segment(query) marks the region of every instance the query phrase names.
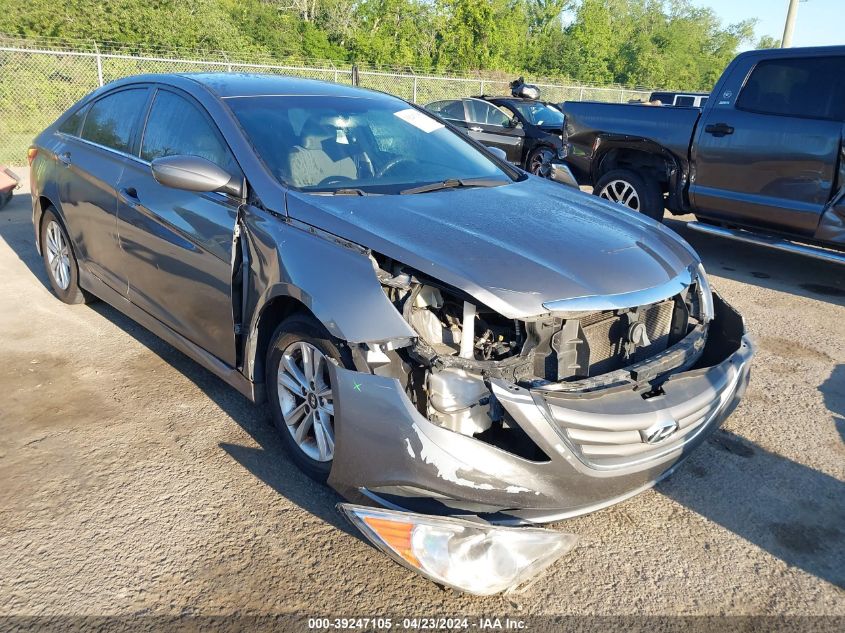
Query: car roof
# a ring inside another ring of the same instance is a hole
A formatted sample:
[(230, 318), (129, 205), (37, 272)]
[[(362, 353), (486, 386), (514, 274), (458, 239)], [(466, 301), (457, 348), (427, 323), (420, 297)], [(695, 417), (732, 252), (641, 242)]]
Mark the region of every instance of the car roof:
[(474, 98), (491, 101), (492, 100), (511, 101), (532, 102), (539, 103), (543, 103), (538, 99), (534, 99), (523, 97), (508, 96), (504, 95), (499, 96), (495, 95), (483, 95), (479, 96), (473, 97)]
[(267, 96), (312, 96), (396, 99), (386, 93), (345, 85), (323, 81), (298, 77), (251, 73), (177, 73), (137, 75), (124, 78), (111, 85), (146, 82), (154, 82), (171, 84), (177, 86), (184, 86), (186, 81), (201, 85), (220, 98)]

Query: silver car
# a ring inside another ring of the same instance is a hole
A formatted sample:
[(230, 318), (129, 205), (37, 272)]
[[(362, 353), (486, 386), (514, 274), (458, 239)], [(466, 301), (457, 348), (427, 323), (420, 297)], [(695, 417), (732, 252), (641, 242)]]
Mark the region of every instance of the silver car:
[(56, 296), (69, 303), (104, 299), (187, 354), (257, 403), (266, 399), (289, 454), (306, 473), (338, 490), (351, 504), (342, 508), (373, 542), (403, 563), (444, 584), (484, 594), (512, 587), (571, 547), (572, 541), (542, 530), (507, 527), (552, 521), (587, 513), (628, 498), (669, 474), (735, 407), (747, 384), (752, 350), (740, 315), (711, 290), (699, 258), (680, 237), (654, 221), (571, 188), (529, 175), (424, 111), (393, 96), (338, 85), (281, 77), (213, 74), (137, 76), (111, 83), (84, 98), (38, 137), (30, 151), (34, 231)]

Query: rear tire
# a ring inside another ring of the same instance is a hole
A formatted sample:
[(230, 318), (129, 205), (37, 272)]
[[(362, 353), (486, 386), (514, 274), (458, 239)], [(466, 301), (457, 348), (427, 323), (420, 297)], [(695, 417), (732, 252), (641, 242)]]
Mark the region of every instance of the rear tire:
[(274, 420), (288, 455), (306, 475), (318, 482), (325, 483), (330, 473), (334, 452), (334, 393), (326, 363), (333, 363), (348, 368), (353, 367), (350, 350), (343, 343), (334, 337), (314, 318), (305, 314), (295, 314), (285, 319), (277, 328), (267, 352), (265, 382), (268, 400)]
[(594, 194), (609, 201), (624, 205), (653, 219), (659, 221), (663, 219), (665, 203), (662, 191), (658, 182), (649, 177), (628, 169), (619, 169), (610, 171), (600, 177), (594, 188)]
[(89, 303), (97, 299), (78, 285), (78, 264), (71, 241), (54, 207), (49, 207), (44, 213), (41, 224), (40, 237), (42, 257), (50, 285), (55, 295), (63, 302), (69, 304)]

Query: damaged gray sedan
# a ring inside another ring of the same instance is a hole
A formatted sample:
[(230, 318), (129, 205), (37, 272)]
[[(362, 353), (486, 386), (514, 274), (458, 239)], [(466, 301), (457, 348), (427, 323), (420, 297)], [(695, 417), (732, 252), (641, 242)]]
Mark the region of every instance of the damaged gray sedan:
[(649, 219), (562, 185), (528, 175), (424, 111), (389, 95), (326, 83), (262, 75), (140, 75), (109, 84), (81, 100), (37, 138), (29, 153), (36, 238), (55, 294), (69, 304), (102, 298), (172, 344), (257, 403), (266, 399), (289, 455), (310, 477), (327, 482), (350, 502), (340, 507), (374, 544), (401, 563), (440, 583), (484, 595), (521, 585), (574, 546), (574, 536), (525, 526), (584, 514), (628, 498), (665, 477), (731, 413), (746, 387), (753, 352), (740, 315), (711, 291), (697, 255), (676, 234)]

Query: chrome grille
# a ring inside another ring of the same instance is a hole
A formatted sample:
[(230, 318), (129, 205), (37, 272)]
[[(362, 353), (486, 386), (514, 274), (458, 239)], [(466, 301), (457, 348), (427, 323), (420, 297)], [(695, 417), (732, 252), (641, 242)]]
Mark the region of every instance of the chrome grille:
[[(724, 403), (720, 399), (712, 397), (712, 393), (707, 392), (704, 397), (696, 399), (668, 410), (620, 416), (591, 413), (587, 414), (567, 409), (548, 401), (551, 416), (582, 460), (589, 465), (597, 467), (621, 467), (640, 460), (652, 458), (659, 453), (678, 448), (717, 413)], [(646, 442), (645, 432), (662, 420), (671, 420), (677, 424), (677, 429), (661, 442), (653, 444)]]
[[(723, 369), (714, 368), (706, 378), (701, 376), (665, 385), (666, 393), (645, 399), (629, 390), (616, 390), (597, 399), (588, 399), (560, 394), (546, 393), (542, 395), (547, 414), (566, 443), (577, 457), (588, 466), (600, 469), (622, 468), (660, 458), (678, 451), (717, 421), (736, 396), (747, 373), (738, 364), (726, 364)], [(654, 439), (651, 432), (668, 424), (673, 430)], [(703, 380), (705, 387), (689, 392), (686, 386)]]

